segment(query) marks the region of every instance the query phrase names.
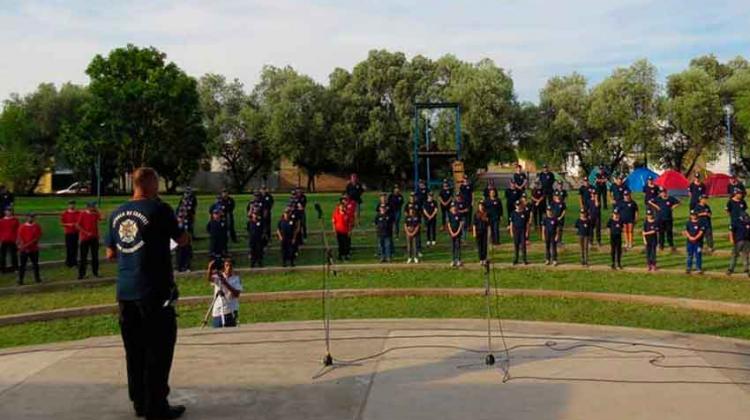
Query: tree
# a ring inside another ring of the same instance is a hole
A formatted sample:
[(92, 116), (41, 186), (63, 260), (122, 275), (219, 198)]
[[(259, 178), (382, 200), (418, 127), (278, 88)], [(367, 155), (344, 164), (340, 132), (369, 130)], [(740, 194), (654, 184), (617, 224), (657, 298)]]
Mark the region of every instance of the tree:
[(276, 155), (270, 145), (265, 134), (266, 118), (261, 112), (259, 108), (244, 91), (244, 86), (236, 79), (228, 83), (224, 76), (214, 74), (206, 74), (200, 80), (198, 88), (203, 111), (204, 125), (208, 133), (210, 154), (220, 159), (222, 165), (228, 173), (231, 189), (240, 193), (254, 176), (267, 174), (274, 166)]
[[(129, 172), (137, 167), (145, 165), (155, 166), (172, 190), (178, 183), (188, 180), (198, 168), (196, 163), (205, 157), (205, 133), (201, 123), (201, 113), (195, 80), (188, 76), (174, 63), (166, 62), (166, 55), (154, 48), (139, 48), (130, 44), (125, 47), (112, 50), (106, 58), (100, 55), (95, 56), (86, 71), (91, 80), (89, 87), (92, 97), (92, 105), (89, 109), (91, 122), (104, 128), (103, 135), (106, 140), (106, 148), (114, 151), (117, 159), (106, 164), (114, 165), (121, 171)], [(81, 147), (90, 153), (103, 151), (92, 148)]]

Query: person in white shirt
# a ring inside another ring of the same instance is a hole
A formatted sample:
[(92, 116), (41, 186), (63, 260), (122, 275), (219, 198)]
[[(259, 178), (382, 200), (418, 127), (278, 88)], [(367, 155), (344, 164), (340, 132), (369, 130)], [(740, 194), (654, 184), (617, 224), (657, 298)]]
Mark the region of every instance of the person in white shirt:
[(239, 297), (242, 290), (242, 286), (240, 278), (233, 270), (233, 261), (229, 258), (224, 258), (221, 269), (216, 267), (217, 261), (213, 260), (209, 263), (207, 275), (207, 281), (213, 285), (215, 298), (212, 311), (213, 323), (213, 328), (236, 327), (238, 323), (239, 307)]

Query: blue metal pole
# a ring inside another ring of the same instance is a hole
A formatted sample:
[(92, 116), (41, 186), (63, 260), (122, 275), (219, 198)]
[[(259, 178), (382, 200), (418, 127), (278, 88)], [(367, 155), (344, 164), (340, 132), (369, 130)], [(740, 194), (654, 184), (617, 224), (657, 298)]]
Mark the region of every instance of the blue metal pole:
[(419, 154), (418, 156), (419, 148), (419, 110), (416, 105), (414, 108), (414, 140), (413, 144), (414, 148), (413, 155), (414, 160), (413, 181), (413, 190), (416, 191), (418, 183), (419, 171)]

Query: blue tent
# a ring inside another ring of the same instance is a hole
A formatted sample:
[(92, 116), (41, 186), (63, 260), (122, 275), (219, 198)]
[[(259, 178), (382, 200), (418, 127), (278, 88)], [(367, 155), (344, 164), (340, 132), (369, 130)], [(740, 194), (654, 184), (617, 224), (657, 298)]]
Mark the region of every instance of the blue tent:
[(646, 185), (648, 177), (652, 177), (655, 181), (658, 177), (658, 174), (649, 169), (645, 167), (636, 168), (628, 177), (627, 180), (628, 185), (633, 192), (642, 192), (645, 185)]

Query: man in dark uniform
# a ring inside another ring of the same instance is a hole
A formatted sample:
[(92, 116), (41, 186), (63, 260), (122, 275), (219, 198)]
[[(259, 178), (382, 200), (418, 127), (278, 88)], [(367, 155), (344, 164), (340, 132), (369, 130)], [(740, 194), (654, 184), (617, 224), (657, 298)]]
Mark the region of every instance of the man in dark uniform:
[(442, 188), (439, 194), (439, 199), (438, 199), (441, 212), (441, 230), (447, 230), (447, 225), (448, 217), (450, 213), (450, 207), (453, 202), (453, 192), (447, 179), (443, 179)]
[(507, 213), (509, 216), (508, 221), (508, 227), (511, 223), (510, 219), (510, 215), (515, 211), (516, 207), (515, 203), (520, 200), (523, 193), (518, 190), (514, 188), (512, 180), (509, 186), (505, 191), (505, 197), (506, 201)]
[(210, 221), (207, 223), (206, 230), (209, 236), (209, 256), (214, 259), (220, 259), (228, 253), (228, 231), (226, 226), (226, 222), (222, 217), (221, 211), (219, 208), (215, 208), (212, 213)]
[(712, 224), (712, 210), (708, 203), (708, 197), (704, 193), (699, 199), (698, 204), (694, 208), (700, 222), (704, 225), (705, 229), (704, 237), (705, 237), (706, 244), (710, 252), (713, 252), (714, 248), (714, 244)]
[(746, 189), (745, 185), (741, 182), (737, 176), (733, 174), (731, 177), (727, 187), (727, 194), (731, 196), (734, 195), (734, 190), (739, 189), (742, 193), (742, 197), (744, 198), (746, 194)]
[(360, 182), (358, 176), (355, 172), (350, 175), (350, 179), (345, 188), (345, 194), (352, 200), (356, 203), (357, 207), (356, 214), (358, 224), (361, 214), (362, 196), (365, 190), (364, 186)]
[(266, 227), (260, 215), (259, 211), (251, 211), (247, 223), (248, 241), (251, 265), (251, 267), (262, 267), (265, 243)]
[(299, 227), (291, 218), (292, 208), (288, 208), (282, 213), (282, 217), (277, 226), (277, 236), (281, 246), (282, 263), (283, 267), (287, 267), (288, 265), (295, 266), (295, 262), (296, 240), (298, 237), (298, 231)]
[(529, 222), (527, 214), (520, 202), (517, 202), (516, 208), (509, 217), (510, 220), (509, 229), (514, 245), (514, 256), (513, 265), (517, 265), (519, 262), (519, 251), (523, 259), (523, 264), (528, 265), (527, 254), (527, 246), (526, 244), (529, 226)]
[(735, 188), (732, 192), (731, 198), (727, 202), (725, 208), (725, 212), (729, 215), (730, 219), (730, 224), (737, 220), (741, 215), (747, 211), (747, 204), (744, 199), (743, 191), (739, 188)]
[(522, 167), (520, 164), (516, 164), (515, 172), (512, 176), (511, 181), (511, 188), (517, 191), (519, 196), (523, 194), (528, 186), (528, 178), (527, 174), (522, 172)]
[(547, 205), (547, 199), (542, 188), (538, 182), (535, 182), (532, 187), (531, 196), (530, 208), (532, 212), (533, 226), (540, 228), (540, 234)]
[(273, 208), (274, 204), (274, 199), (273, 195), (269, 192), (266, 185), (262, 185), (260, 188), (260, 197), (262, 205), (262, 211), (260, 214), (261, 221), (264, 226), (264, 236), (267, 242), (272, 237), (271, 233), (272, 215)]
[[(298, 222), (300, 226), (300, 232), (299, 236), (303, 239), (307, 239), (307, 223), (306, 212), (307, 198), (305, 193), (301, 188), (297, 188), (295, 192), (295, 198), (298, 202), (297, 209), (297, 214)], [(361, 199), (357, 208), (360, 212), (361, 203)], [(300, 245), (303, 243), (300, 241)]]
[(689, 210), (693, 210), (698, 203), (702, 195), (706, 194), (707, 190), (706, 185), (701, 181), (700, 174), (696, 172), (690, 185), (688, 190), (690, 199), (689, 204)]
[(542, 236), (545, 246), (545, 264), (557, 266), (558, 265), (557, 238), (560, 227), (559, 222), (559, 218), (555, 216), (553, 209), (551, 206), (546, 209), (546, 215), (543, 221), (542, 232)]
[(645, 208), (649, 208), (649, 202), (659, 196), (659, 187), (654, 183), (654, 179), (652, 176), (648, 176), (646, 186), (645, 184), (643, 188)]
[(404, 202), (404, 198), (402, 194), (398, 185), (394, 185), (392, 192), (388, 196), (388, 205), (391, 212), (391, 219), (390, 221), (393, 225), (395, 232), (395, 236), (398, 238)]
[(598, 197), (598, 194), (594, 194), (586, 210), (591, 225), (589, 232), (589, 244), (593, 246), (595, 239), (596, 241), (597, 247), (601, 247), (601, 239), (602, 217), (601, 209)]
[[(176, 263), (178, 272), (190, 272), (193, 254), (192, 245), (189, 244), (185, 246), (181, 246), (176, 249)], [(181, 232), (185, 232), (190, 237), (193, 228), (190, 222), (190, 217), (186, 209), (182, 207), (178, 208), (177, 216), (178, 228)]]
[(491, 240), (493, 245), (498, 245), (500, 242), (500, 226), (503, 214), (503, 209), (501, 200), (497, 195), (497, 189), (491, 189), (488, 198), (484, 200), (484, 205), (488, 215), (490, 226)]
[(550, 171), (548, 166), (544, 165), (542, 171), (538, 175), (538, 181), (541, 188), (544, 194), (546, 202), (543, 210), (542, 211), (546, 212), (546, 206), (548, 206), (552, 203), (554, 190), (555, 178), (554, 173)]
[(175, 240), (179, 246), (186, 246), (189, 240), (186, 234), (178, 229), (176, 218), (172, 209), (158, 198), (158, 176), (152, 168), (138, 168), (133, 175), (133, 198), (110, 215), (107, 243), (107, 258), (111, 260), (118, 259), (117, 298), (119, 305), (119, 321), (126, 357), (129, 395), (138, 416), (144, 416), (148, 419), (176, 419), (184, 413), (185, 406), (170, 406), (167, 400), (169, 389), (168, 383), (177, 332), (176, 318), (173, 305), (179, 295), (174, 280), (170, 252), (170, 239)]
[(608, 199), (607, 192), (609, 179), (609, 175), (605, 167), (601, 164), (595, 177), (595, 182), (596, 190), (599, 202), (603, 209), (608, 209), (607, 200)]
[(585, 209), (589, 207), (590, 202), (592, 199), (591, 191), (592, 191), (588, 178), (583, 178), (582, 185), (578, 188), (579, 198), (579, 205), (581, 209)]
[(727, 274), (729, 275), (733, 274), (736, 266), (737, 258), (741, 256), (743, 257), (744, 265), (744, 271), (750, 277), (750, 217), (747, 213), (743, 213), (737, 220), (730, 224), (729, 240), (733, 247), (732, 257), (730, 261), (730, 265)]
[(622, 174), (618, 174), (615, 179), (611, 186), (611, 190), (614, 206), (618, 205), (624, 200), (625, 192), (630, 190), (625, 182)]
[(653, 208), (656, 213), (656, 219), (659, 225), (659, 246), (663, 251), (665, 244), (665, 239), (673, 251), (675, 251), (673, 236), (673, 210), (681, 203), (678, 199), (669, 195), (667, 190), (661, 187), (659, 196), (648, 203)]
[(191, 187), (187, 186), (178, 204), (178, 213), (180, 209), (184, 209), (186, 213), (187, 217), (186, 221), (187, 225), (191, 229), (189, 233), (192, 237), (194, 234), (194, 229), (195, 217), (198, 206), (197, 198), (193, 192)]
[(622, 269), (621, 256), (622, 258), (622, 236), (624, 228), (624, 224), (620, 218), (619, 210), (614, 207), (611, 218), (608, 221), (606, 226), (610, 232), (610, 243), (611, 267), (613, 270), (618, 269)]
[(428, 195), (429, 189), (426, 185), (425, 181), (421, 178), (418, 182), (418, 185), (414, 192), (415, 192), (415, 196), (418, 203), (423, 207)]
[(0, 211), (5, 211), (3, 210), (14, 205), (14, 196), (4, 185), (0, 185)]
[(236, 233), (234, 215), (234, 211), (236, 206), (235, 201), (229, 194), (228, 190), (224, 189), (221, 194), (221, 202), (223, 206), (224, 215), (227, 225), (228, 232), (233, 243), (237, 243), (238, 241)]
[(462, 234), (464, 235), (463, 240), (466, 237), (468, 228), (471, 222), (469, 219), (469, 206), (466, 202), (463, 195), (458, 194), (456, 198), (455, 205), (458, 213), (463, 219), (463, 224), (464, 228)]
[(463, 196), (463, 201), (466, 207), (467, 212), (465, 214), (464, 227), (465, 225), (464, 234), (464, 238), (465, 240), (468, 233), (468, 227), (472, 223), (473, 205), (473, 196), (474, 188), (469, 179), (468, 175), (464, 174), (461, 184), (459, 187), (459, 195)]

